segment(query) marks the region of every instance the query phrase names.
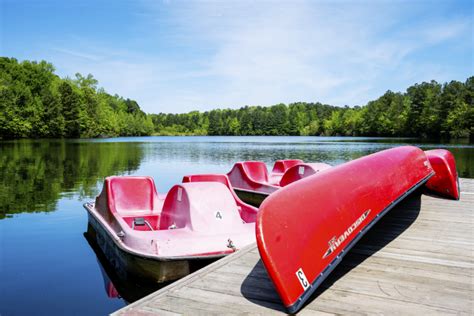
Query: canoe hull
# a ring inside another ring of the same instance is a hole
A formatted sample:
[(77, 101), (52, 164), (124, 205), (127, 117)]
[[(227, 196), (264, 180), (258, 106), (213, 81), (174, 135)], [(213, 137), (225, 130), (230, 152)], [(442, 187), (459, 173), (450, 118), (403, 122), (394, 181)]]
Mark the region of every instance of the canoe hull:
[(327, 276), (342, 259), (348, 250), (361, 238), (363, 234), (397, 203), (426, 182), (434, 173), (423, 151), (415, 147), (407, 146), (387, 150), (352, 161), (327, 170), (317, 175), (300, 180), (283, 188), (264, 201), (258, 214), (256, 231), (258, 248), (264, 265), (284, 305), (293, 313), (299, 309)]
[(448, 150), (440, 149), (425, 151), (427, 157), (435, 172), (435, 174), (426, 184), (427, 189), (436, 194), (450, 199), (459, 200), (460, 196), (459, 180), (458, 178), (454, 156)]

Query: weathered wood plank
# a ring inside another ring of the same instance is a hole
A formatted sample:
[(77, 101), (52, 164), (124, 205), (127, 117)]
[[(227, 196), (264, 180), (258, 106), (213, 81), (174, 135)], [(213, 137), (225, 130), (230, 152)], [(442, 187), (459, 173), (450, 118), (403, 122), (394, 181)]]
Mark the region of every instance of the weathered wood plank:
[(368, 295), (348, 292), (333, 289), (329, 291), (325, 291), (313, 301), (308, 304), (305, 308), (320, 310), (330, 310), (336, 305), (347, 310), (346, 314), (358, 313), (369, 314), (424, 315), (436, 315), (459, 314), (458, 310), (430, 306), (423, 304), (404, 302), (397, 300), (377, 297), (372, 295)]
[(191, 297), (196, 300), (206, 303), (212, 308), (220, 309), (224, 307), (231, 307), (237, 311), (245, 311), (249, 313), (261, 313), (266, 311), (270, 308), (276, 311), (285, 312), (285, 308), (278, 302), (271, 302), (263, 300), (254, 299), (250, 300), (240, 295), (233, 295), (217, 291), (212, 291), (200, 289), (192, 287), (186, 287), (173, 293), (173, 296), (184, 297)]
[[(398, 280), (402, 280), (406, 278), (410, 279), (429, 276), (428, 277), (438, 280), (448, 282), (454, 282), (453, 286), (464, 288), (471, 285), (471, 277), (472, 269), (458, 269), (454, 272), (451, 266), (444, 269), (440, 269), (444, 266), (436, 265), (429, 265), (424, 264), (418, 265), (401, 260), (396, 260), (361, 256), (357, 259), (356, 254), (350, 254), (340, 265), (341, 269), (350, 270), (351, 275), (357, 273), (356, 277), (368, 275), (377, 272), (390, 272), (385, 274), (392, 276)], [(232, 264), (234, 265), (220, 267), (219, 272), (225, 274), (231, 273), (245, 276), (249, 276), (249, 269), (253, 268), (250, 264), (246, 265)], [(266, 278), (267, 274), (265, 270), (255, 269), (251, 271), (254, 277)]]
[(474, 181), (471, 180), (473, 179), (460, 178), (459, 180), (460, 184), (460, 188), (461, 192), (469, 192), (474, 193)]
[[(405, 302), (415, 303), (440, 308), (447, 308), (455, 310), (460, 306), (464, 306), (470, 302), (471, 294), (464, 291), (466, 284), (443, 280), (438, 280), (429, 276), (408, 277), (402, 274), (390, 275), (381, 271), (365, 271), (367, 274), (362, 274), (358, 271), (352, 271), (343, 279), (339, 278), (347, 272), (343, 269), (337, 269), (326, 282), (322, 284), (322, 288), (329, 288), (359, 294), (363, 294)], [(216, 292), (239, 296), (243, 289), (230, 287), (226, 284), (246, 284), (244, 296), (278, 303), (279, 299), (275, 292), (269, 278), (254, 275), (255, 267), (250, 276), (241, 274), (225, 273), (220, 269), (198, 283), (190, 284), (190, 287)], [(264, 270), (263, 266), (257, 264), (258, 270)], [(265, 295), (268, 293), (276, 294), (271, 296)]]

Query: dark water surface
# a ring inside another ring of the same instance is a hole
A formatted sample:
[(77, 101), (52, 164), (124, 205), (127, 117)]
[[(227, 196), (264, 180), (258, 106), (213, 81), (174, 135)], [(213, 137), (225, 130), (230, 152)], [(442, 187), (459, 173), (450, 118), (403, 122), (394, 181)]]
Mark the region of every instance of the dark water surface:
[(100, 264), (101, 256), (96, 254), (83, 235), (87, 228), (87, 215), (81, 204), (92, 199), (99, 191), (104, 177), (111, 175), (153, 175), (159, 192), (166, 192), (174, 184), (181, 181), (183, 175), (195, 173), (226, 173), (237, 160), (261, 160), (271, 166), (276, 159), (297, 158), (312, 162), (320, 161), (335, 165), (384, 149), (405, 144), (417, 145), (424, 149), (447, 148), (455, 155), (461, 177), (474, 177), (474, 145), (466, 143), (451, 143), (439, 144), (410, 139), (331, 137), (134, 137), (93, 140), (29, 140), (0, 142), (0, 315), (53, 315), (57, 314), (102, 315), (109, 313), (136, 299), (155, 289), (136, 285), (131, 282), (115, 285), (124, 298), (117, 298), (108, 278), (115, 280), (113, 270)]

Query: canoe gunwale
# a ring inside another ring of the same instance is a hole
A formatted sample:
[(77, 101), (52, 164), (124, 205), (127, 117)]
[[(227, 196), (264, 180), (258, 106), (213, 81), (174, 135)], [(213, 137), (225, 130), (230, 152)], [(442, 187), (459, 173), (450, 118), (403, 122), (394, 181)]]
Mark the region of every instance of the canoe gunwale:
[(332, 260), (320, 274), (298, 298), (295, 303), (287, 307), (288, 311), (292, 314), (296, 313), (307, 301), (320, 285), (343, 259), (346, 254), (365, 234), (368, 231), (389, 211), (397, 204), (409, 195), (426, 183), (435, 174), (434, 170), (405, 192), (393, 201), (386, 207), (382, 211), (378, 213), (374, 219), (363, 228), (361, 230), (347, 246), (341, 250), (339, 254)]

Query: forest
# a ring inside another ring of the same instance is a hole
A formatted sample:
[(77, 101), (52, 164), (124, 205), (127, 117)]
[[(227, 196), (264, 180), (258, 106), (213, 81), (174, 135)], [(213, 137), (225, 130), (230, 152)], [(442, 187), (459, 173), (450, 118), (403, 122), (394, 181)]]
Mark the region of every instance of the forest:
[(318, 103), (297, 102), (288, 105), (280, 104), (266, 107), (260, 106), (247, 106), (234, 110), (229, 109), (200, 112), (195, 111), (183, 114), (169, 114), (163, 113), (151, 115), (155, 128), (155, 133), (163, 135), (313, 135), (336, 136), (369, 136), (400, 137), (404, 136), (428, 138), (472, 138), (474, 134), (474, 77), (470, 77), (465, 82), (453, 81), (442, 84), (435, 81), (412, 85), (404, 93), (388, 91), (380, 97), (363, 106), (341, 107)]
[(90, 138), (110, 136), (123, 136), (150, 135), (155, 130), (151, 118), (142, 111), (136, 101), (109, 94), (103, 89), (97, 87), (98, 83), (91, 74), (85, 77), (77, 73), (74, 78), (61, 78), (55, 74), (55, 70), (52, 64), (44, 61), (39, 62), (29, 61), (18, 62), (15, 58), (0, 57), (0, 138), (8, 139), (13, 138)]
[(247, 106), (236, 109), (219, 109), (203, 112), (194, 111), (180, 114), (161, 113), (157, 114), (145, 114), (136, 101), (107, 93), (103, 88), (98, 88), (98, 82), (91, 74), (84, 76), (78, 73), (72, 78), (61, 78), (55, 74), (54, 65), (45, 61), (19, 61), (13, 58), (0, 57), (0, 139), (27, 138), (84, 138), (153, 135), (313, 135), (336, 136), (403, 136), (433, 138), (474, 138), (474, 76), (469, 78), (465, 82), (453, 81), (447, 83), (427, 82), (411, 85), (404, 93), (388, 91), (379, 98), (361, 106), (341, 107), (319, 103), (300, 102), (267, 106)]

